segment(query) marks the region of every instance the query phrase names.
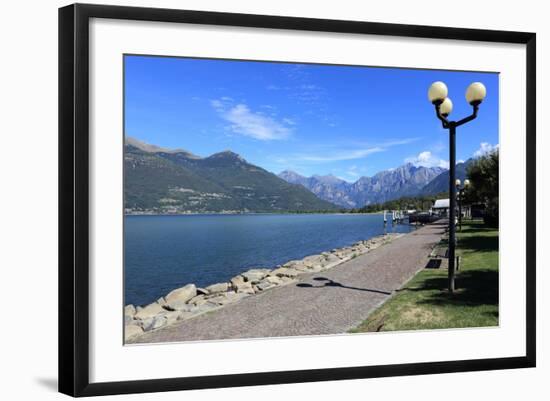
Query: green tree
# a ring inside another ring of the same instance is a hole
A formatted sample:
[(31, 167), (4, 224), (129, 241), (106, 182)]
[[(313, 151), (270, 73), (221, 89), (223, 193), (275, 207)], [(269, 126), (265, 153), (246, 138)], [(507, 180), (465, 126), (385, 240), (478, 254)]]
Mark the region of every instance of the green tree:
[(499, 206), (499, 154), (498, 149), (477, 159), (468, 167), (467, 174), (471, 184), (466, 193), (466, 201), (469, 203), (483, 203), (485, 206), (485, 223), (494, 226), (498, 226)]

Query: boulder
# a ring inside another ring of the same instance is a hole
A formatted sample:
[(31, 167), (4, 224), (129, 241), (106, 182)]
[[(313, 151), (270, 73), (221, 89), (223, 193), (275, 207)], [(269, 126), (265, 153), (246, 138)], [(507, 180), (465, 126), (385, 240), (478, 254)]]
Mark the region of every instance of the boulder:
[(179, 320), (180, 320), (181, 315), (189, 312), (171, 311), (166, 313), (165, 312), (164, 316), (166, 319), (166, 325), (170, 325), (174, 323)]
[(254, 294), (254, 292), (252, 284), (249, 282), (245, 283), (244, 284), (244, 285), (238, 287), (237, 289), (237, 293), (250, 294)]
[(298, 276), (301, 272), (297, 270), (290, 268), (281, 267), (271, 272), (271, 276), (287, 277), (294, 278)]
[(326, 268), (331, 268), (341, 263), (341, 260), (337, 256), (333, 254), (330, 254), (326, 256), (322, 263), (323, 267)]
[(178, 321), (181, 321), (189, 319), (207, 312), (216, 309), (220, 307), (220, 305), (209, 302), (205, 302), (207, 303), (201, 305), (195, 306), (192, 310), (183, 312), (182, 311), (178, 317)]
[(302, 260), (292, 260), (288, 262), (287, 262), (281, 266), (277, 266), (280, 267), (287, 267), (292, 268), (296, 265), (303, 265), (303, 264)]
[(124, 334), (125, 341), (127, 341), (138, 336), (143, 333), (143, 329), (138, 325), (132, 324), (128, 325), (125, 325)]
[(208, 295), (209, 292), (206, 289), (198, 287), (197, 288), (196, 290), (198, 295)]
[(251, 282), (246, 282), (244, 281), (244, 277), (240, 276), (238, 276), (231, 279), (231, 283), (232, 287), (237, 293), (241, 293), (252, 294), (254, 293)]
[(136, 307), (135, 309), (134, 305), (130, 304), (131, 305), (126, 305), (124, 308), (124, 315), (133, 316), (134, 316), (136, 312)]
[(264, 281), (266, 281), (274, 285), (279, 285), (283, 283), (283, 281), (280, 277), (276, 276), (269, 276), (265, 278)]
[(165, 297), (166, 301), (166, 306), (173, 310), (180, 310), (185, 307), (187, 301), (188, 301), (197, 295), (196, 285), (192, 284), (189, 284), (185, 286), (172, 291)]
[(218, 284), (213, 284), (205, 288), (208, 292), (208, 294), (212, 294), (226, 292), (228, 291), (230, 287), (230, 283), (216, 283)]
[(193, 305), (200, 305), (206, 303), (207, 301), (204, 294), (201, 294), (194, 297), (188, 301), (188, 304)]
[(152, 330), (155, 321), (155, 317), (150, 317), (140, 321), (142, 330), (147, 332), (148, 331)]
[(288, 277), (281, 277), (281, 284), (279, 285), (284, 285), (296, 282), (297, 281), (298, 281), (297, 279)]
[(153, 318), (153, 323), (151, 329), (157, 329), (166, 325), (168, 321), (166, 315), (159, 315)]
[(161, 297), (156, 301), (159, 305), (164, 306), (166, 305), (166, 301), (164, 297)]
[(161, 305), (155, 302), (155, 303), (150, 304), (140, 309), (134, 316), (136, 319), (140, 319), (142, 320), (155, 316), (160, 313), (164, 312), (165, 310)]
[(312, 268), (300, 263), (295, 264), (290, 266), (286, 266), (285, 264), (285, 267), (291, 268), (297, 270), (301, 272), (306, 272), (304, 273), (311, 272), (312, 270)]
[(309, 267), (313, 267), (322, 263), (323, 257), (320, 255), (310, 255), (312, 256), (308, 256), (303, 259), (302, 258), (302, 263), (307, 266)]
[(218, 305), (225, 305), (236, 301), (239, 300), (247, 295), (248, 294), (241, 293), (237, 293), (233, 291), (229, 291), (231, 292), (221, 293), (214, 297), (208, 299), (209, 302)]
[(268, 269), (252, 269), (240, 274), (244, 277), (244, 278), (246, 282), (251, 282), (249, 283), (254, 284), (258, 282), (268, 275), (271, 271)]
[(264, 280), (255, 285), (255, 289), (259, 292), (265, 291), (271, 288), (276, 287), (276, 285), (266, 280)]
[(235, 288), (245, 283), (245, 280), (243, 276), (239, 275), (230, 279), (230, 283), (233, 288)]

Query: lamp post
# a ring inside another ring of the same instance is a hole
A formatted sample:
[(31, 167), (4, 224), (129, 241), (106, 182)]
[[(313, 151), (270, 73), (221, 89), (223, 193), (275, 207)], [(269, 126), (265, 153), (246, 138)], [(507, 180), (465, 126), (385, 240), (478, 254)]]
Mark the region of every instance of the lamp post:
[(461, 188), (461, 181), (460, 179), (456, 179), (455, 183), (458, 191), (458, 195), (459, 215), (459, 231), (461, 231), (462, 225), (462, 206), (464, 194), (465, 189), (469, 186), (470, 182), (467, 178), (466, 180), (465, 178), (463, 186)]
[(447, 86), (442, 82), (438, 81), (433, 83), (430, 87), (428, 93), (428, 97), (431, 103), (435, 106), (436, 116), (442, 123), (443, 128), (449, 130), (449, 161), (450, 165), (449, 174), (449, 239), (448, 262), (448, 289), (451, 294), (455, 289), (455, 255), (456, 239), (455, 235), (456, 197), (456, 137), (456, 128), (476, 118), (479, 106), (486, 95), (486, 88), (482, 83), (474, 82), (468, 87), (465, 95), (466, 99), (473, 109), (472, 114), (458, 121), (449, 121), (447, 118), (451, 112), (453, 107), (451, 100), (447, 97), (448, 93)]

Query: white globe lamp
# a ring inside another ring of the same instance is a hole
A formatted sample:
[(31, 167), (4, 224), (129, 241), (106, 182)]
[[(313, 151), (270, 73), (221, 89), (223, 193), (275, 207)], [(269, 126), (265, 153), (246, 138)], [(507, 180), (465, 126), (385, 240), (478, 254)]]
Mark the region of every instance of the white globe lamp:
[(432, 104), (440, 104), (444, 101), (448, 94), (448, 90), (446, 84), (440, 81), (432, 83), (428, 91), (428, 98)]
[(445, 98), (441, 104), (440, 105), (440, 113), (445, 117), (446, 117), (451, 113), (453, 108), (453, 104), (451, 100), (449, 98)]
[(487, 94), (485, 86), (479, 82), (474, 82), (467, 88), (465, 96), (469, 104), (474, 105), (479, 105), (483, 101)]

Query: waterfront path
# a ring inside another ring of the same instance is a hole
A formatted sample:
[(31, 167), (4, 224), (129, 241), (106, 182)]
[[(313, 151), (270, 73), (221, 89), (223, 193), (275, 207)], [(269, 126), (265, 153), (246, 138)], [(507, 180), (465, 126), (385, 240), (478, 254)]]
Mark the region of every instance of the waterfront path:
[(219, 309), (197, 317), (151, 332), (146, 333), (131, 342), (148, 343), (242, 338), (312, 335), (344, 333), (364, 320), (367, 316), (428, 263), (431, 249), (437, 244), (444, 232), (445, 225), (436, 223), (421, 228), (363, 255), (323, 272), (303, 275), (298, 282), (270, 290), (260, 294), (248, 297)]

